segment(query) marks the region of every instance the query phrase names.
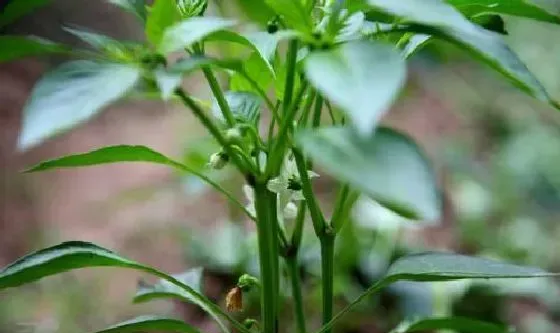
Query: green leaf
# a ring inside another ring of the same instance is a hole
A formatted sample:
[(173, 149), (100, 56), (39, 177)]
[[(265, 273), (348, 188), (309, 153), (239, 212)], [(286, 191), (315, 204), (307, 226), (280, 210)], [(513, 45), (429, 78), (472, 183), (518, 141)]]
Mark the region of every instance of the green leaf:
[(455, 8), (441, 0), (403, 0), (399, 1), (387, 0), (366, 0), (371, 6), (411, 22), (436, 29), (446, 39), (457, 44), (470, 51), (476, 56), (510, 79), (514, 84), (540, 100), (551, 102), (550, 98), (542, 85), (529, 71), (526, 66), (511, 50), (499, 35), (484, 29), (469, 21)]
[(557, 274), (549, 273), (539, 268), (520, 266), (494, 260), (448, 253), (429, 252), (410, 255), (401, 258), (391, 265), (384, 279), (391, 281), (403, 280), (416, 281), (439, 281), (480, 278), (520, 278), (539, 277), (556, 276)]
[[(227, 102), (234, 116), (235, 120), (241, 123), (246, 123), (256, 125), (258, 122), (262, 105), (262, 100), (259, 95), (252, 92), (242, 91), (227, 91), (224, 95)], [(224, 123), (226, 122), (222, 115), (221, 110), (216, 100), (213, 100), (212, 111), (213, 115)]]
[(65, 156), (40, 163), (25, 171), (28, 172), (36, 172), (62, 168), (70, 168), (91, 166), (111, 163), (134, 162), (147, 162), (167, 165), (180, 168), (179, 163), (169, 158), (162, 154), (147, 147), (143, 146), (118, 145), (116, 146), (109, 146), (105, 147), (85, 153)]
[(147, 14), (145, 0), (107, 0), (111, 3), (122, 8), (127, 11), (133, 14), (138, 18), (145, 24)]
[(95, 49), (101, 51), (111, 58), (118, 61), (126, 61), (131, 62), (136, 61), (136, 56), (134, 51), (142, 49), (143, 45), (132, 42), (126, 42), (126, 44), (111, 37), (82, 29), (76, 29), (68, 27), (63, 27), (64, 30), (75, 36)]
[(160, 45), (164, 36), (165, 31), (170, 27), (177, 23), (180, 19), (180, 14), (176, 4), (176, 0), (155, 0), (151, 7), (147, 18), (145, 31), (148, 41), (154, 46)]
[(9, 36), (0, 36), (0, 47), (2, 50), (0, 53), (0, 63), (11, 61), (27, 57), (49, 54), (61, 54), (70, 53), (70, 48), (64, 45), (58, 44), (41, 38), (35, 37)]
[(43, 7), (50, 3), (50, 0), (12, 0), (7, 4), (0, 14), (0, 29), (16, 21), (24, 16), (41, 7)]
[(215, 17), (193, 17), (178, 23), (168, 28), (164, 34), (158, 49), (160, 52), (165, 54), (177, 51), (183, 49), (213, 33), (230, 27), (235, 25), (236, 21)]
[(200, 331), (192, 326), (189, 325), (180, 320), (156, 316), (141, 316), (136, 318), (114, 325), (106, 329), (95, 332), (98, 333), (130, 333), (150, 331), (167, 331), (179, 333), (200, 333)]
[(151, 267), (140, 264), (134, 261), (120, 256), (114, 252), (91, 243), (85, 242), (72, 241), (59, 244), (30, 254), (14, 262), (0, 271), (0, 289), (16, 287), (39, 280), (43, 278), (75, 269), (94, 267), (119, 267), (137, 270), (157, 276), (169, 282), (182, 289), (199, 305), (203, 304), (205, 308), (210, 309), (214, 313), (231, 321), (240, 331), (247, 332), (243, 327), (206, 298), (188, 285), (169, 275)]
[(63, 65), (43, 77), (35, 87), (24, 109), (23, 126), (18, 145), (20, 149), (27, 149), (60, 132), (74, 127), (91, 118), (109, 104), (119, 99), (133, 87), (140, 77), (140, 69), (134, 65), (111, 63), (100, 63), (89, 61), (75, 61)]
[(311, 13), (300, 0), (265, 0), (265, 3), (279, 15), (280, 15), (286, 24), (291, 28), (308, 34), (312, 32), (313, 27), (313, 23), (311, 19)]
[(214, 33), (207, 38), (207, 41), (228, 41), (248, 46), (254, 49), (260, 57), (266, 64), (270, 71), (274, 74), (272, 63), (275, 57), (278, 44), (283, 41), (291, 39), (297, 36), (296, 31), (282, 30), (272, 34), (265, 31), (254, 32), (243, 34), (239, 34), (233, 31), (225, 30)]
[(267, 91), (272, 86), (273, 80), (273, 76), (265, 64), (257, 53), (258, 52), (253, 52), (245, 62), (244, 60), (242, 71), (237, 72), (232, 75), (230, 83), (230, 89), (234, 91), (248, 91), (258, 93), (258, 92), (254, 87), (249, 80), (252, 80), (261, 90)]
[(497, 14), (502, 14), (522, 17), (544, 22), (560, 24), (560, 15), (557, 13), (555, 14), (548, 11), (544, 8), (537, 5), (530, 0), (503, 0), (499, 1), (493, 0), (478, 0), (474, 1), (470, 0), (445, 0), (450, 4), (454, 6), (468, 17)]
[(404, 57), (408, 59), (418, 51), (430, 41), (432, 37), (430, 35), (420, 34), (414, 34), (409, 40), (405, 47), (404, 46), (403, 53)]
[(240, 15), (244, 15), (252, 22), (258, 23), (264, 26), (274, 16), (274, 12), (262, 1), (246, 0), (234, 0), (238, 6)]
[[(141, 281), (136, 294), (134, 297), (134, 302), (139, 303), (153, 300), (164, 299), (177, 299), (198, 305), (216, 320), (222, 331), (227, 332), (229, 331), (226, 325), (221, 319), (219, 314), (188, 292), (174, 284), (162, 279), (153, 285), (145, 284), (147, 283)], [(198, 293), (202, 293), (202, 268), (194, 268), (184, 273), (176, 275), (172, 275), (173, 278), (190, 287)]]
[(348, 127), (332, 127), (299, 133), (296, 139), (303, 149), (324, 171), (355, 188), (362, 191), (381, 204), (399, 214), (408, 218), (432, 221), (439, 218), (441, 209), (441, 202), (433, 171), (427, 159), (414, 142), (409, 138), (393, 130), (382, 127), (378, 128), (375, 133), (367, 137), (357, 135), (353, 129)]
[(304, 64), (306, 74), (311, 83), (324, 95), (340, 107), (348, 116), (360, 134), (369, 135), (374, 129), (380, 119), (389, 109), (405, 81), (406, 73), (406, 65), (402, 56), (391, 46), (385, 44), (366, 41), (349, 42), (340, 48), (329, 51), (313, 53), (308, 56)]
[(466, 333), (507, 333), (511, 332), (509, 328), (501, 325), (463, 317), (445, 317), (441, 318), (426, 318), (407, 323), (407, 321), (391, 332), (392, 333), (422, 332), (437, 330), (454, 330)]
[[(550, 273), (539, 268), (522, 266), (507, 263), (494, 260), (448, 253), (427, 252), (409, 255), (402, 257), (393, 263), (383, 278), (377, 282), (340, 312), (328, 323), (321, 328), (317, 333), (325, 332), (337, 321), (368, 296), (395, 282), (404, 280), (426, 282), (448, 281), (466, 279), (492, 279), (517, 278), (558, 277), (560, 273)], [(419, 323), (416, 330), (431, 329), (432, 325), (437, 325), (438, 320), (431, 322)], [(488, 332), (485, 330), (479, 330), (475, 332)], [(446, 323), (442, 321), (439, 324)], [(447, 322), (450, 326), (452, 323)]]

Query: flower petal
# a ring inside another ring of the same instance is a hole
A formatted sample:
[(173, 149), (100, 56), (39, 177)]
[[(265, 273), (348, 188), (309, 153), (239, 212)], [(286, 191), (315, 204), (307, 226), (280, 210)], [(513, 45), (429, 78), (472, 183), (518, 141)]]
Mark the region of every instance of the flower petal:
[(320, 175), (311, 170), (308, 170), (307, 173), (309, 178), (316, 178), (320, 176)]
[(302, 191), (292, 191), (290, 198), (290, 200), (296, 201), (300, 201), (305, 200), (305, 198)]
[(275, 193), (279, 194), (285, 191), (287, 191), (286, 190), (288, 186), (288, 182), (282, 177), (277, 177), (268, 181), (267, 185), (267, 189), (272, 192)]

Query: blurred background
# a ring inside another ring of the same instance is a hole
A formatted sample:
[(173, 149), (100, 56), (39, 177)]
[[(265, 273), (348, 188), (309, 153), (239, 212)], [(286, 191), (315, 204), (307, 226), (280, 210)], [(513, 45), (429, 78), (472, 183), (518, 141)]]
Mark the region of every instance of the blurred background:
[[(359, 201), (337, 244), (336, 306), (341, 308), (377, 280), (394, 259), (409, 252), (438, 249), (491, 257), (560, 272), (560, 113), (524, 95), (483, 64), (479, 63), (449, 44), (434, 41), (410, 60), (407, 88), (384, 122), (407, 132), (423, 146), (435, 165), (444, 194), (444, 218), (433, 224), (405, 221), (367, 200)], [(65, 58), (27, 59), (0, 65), (0, 267), (29, 251), (67, 240), (92, 241), (134, 259), (173, 273), (203, 266), (204, 293), (220, 304), (239, 276), (246, 272), (257, 275), (256, 244), (252, 229), (224, 199), (193, 178), (153, 164), (124, 164), (24, 175), (19, 171), (41, 160), (115, 144), (144, 144), (201, 169), (216, 148), (186, 108), (156, 101), (127, 100), (116, 104), (88, 123), (22, 154), (14, 149), (21, 123), (21, 110), (37, 78)], [(540, 279), (489, 282), (431, 283), (399, 283), (362, 304), (336, 327), (336, 332), (388, 332), (403, 320), (426, 315), (463, 315), (514, 326), (522, 333), (560, 333), (560, 281)], [(89, 332), (138, 315), (153, 313), (180, 316), (209, 332), (217, 331), (214, 323), (192, 305), (166, 302), (131, 304), (140, 274), (114, 269), (86, 269), (48, 278), (32, 285), (0, 293), (0, 333), (66, 333)], [(74, 45), (85, 46), (59, 28), (63, 25), (79, 25), (123, 39), (139, 40), (143, 34), (134, 18), (103, 1), (53, 0), (51, 4), (0, 32), (8, 34), (31, 34)], [(560, 27), (511, 17), (504, 17), (508, 43), (544, 84), (556, 101), (560, 99)], [(310, 231), (304, 239), (301, 273), (306, 289), (304, 294), (310, 327), (320, 327), (320, 277), (318, 244)], [(214, 14), (265, 23), (270, 16), (251, 0), (214, 0), (208, 10)], [(324, 175), (314, 184), (328, 212), (337, 187)], [(229, 169), (211, 175), (242, 199), (241, 180)], [(199, 76), (192, 76), (184, 84), (199, 97), (209, 99), (209, 91)], [(289, 287), (286, 291), (282, 326), (290, 332), (293, 325)], [(239, 318), (258, 315), (257, 294), (248, 296)], [(560, 14), (560, 1), (549, 0), (542, 4)]]

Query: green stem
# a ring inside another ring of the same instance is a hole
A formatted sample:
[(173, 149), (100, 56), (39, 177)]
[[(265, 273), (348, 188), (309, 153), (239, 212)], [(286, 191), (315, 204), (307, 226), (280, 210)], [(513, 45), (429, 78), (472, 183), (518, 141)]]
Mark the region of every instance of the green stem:
[(295, 222), (295, 226), (292, 235), (290, 244), (296, 251), (299, 250), (300, 245), (302, 241), (303, 235), (303, 228), (305, 219), (306, 207), (304, 203), (300, 203), (298, 209), (298, 211)]
[(308, 120), (315, 98), (316, 93), (314, 89), (310, 89), (310, 92), (306, 99), (303, 109), (303, 111), (300, 117), (298, 122), (298, 126), (301, 128), (305, 128), (307, 125)]
[[(322, 288), (323, 321), (323, 325), (330, 322), (333, 316), (333, 302), (334, 294), (333, 296), (334, 282), (334, 244), (335, 238), (333, 234), (325, 232), (320, 239), (321, 253)], [(330, 333), (330, 330), (327, 330), (326, 333)]]
[(213, 94), (216, 99), (221, 111), (229, 126), (232, 127), (235, 125), (235, 119), (231, 110), (226, 100), (222, 90), (217, 80), (212, 71), (209, 67), (203, 67), (202, 70), (209, 84)]
[(294, 252), (292, 256), (291, 254), (286, 260), (289, 272), (291, 283), (292, 294), (294, 303), (294, 312), (296, 320), (297, 328), (297, 333), (306, 333), (306, 322), (304, 310), (303, 305), (303, 299), (302, 295), (299, 269), (297, 259), (297, 252)]
[(243, 173), (246, 171), (247, 167), (232, 148), (216, 125), (212, 121), (205, 113), (199, 105), (189, 96), (181, 88), (177, 88), (175, 92), (182, 102), (192, 110), (194, 114), (208, 130), (210, 133), (226, 151), (228, 155), (232, 160), (239, 170)]
[(268, 164), (267, 165), (266, 175), (269, 176), (277, 174), (281, 167), (281, 161), (283, 160), (285, 151), (288, 141), (288, 137), (290, 130), (294, 126), (293, 122), (299, 108), (299, 105), (307, 88), (308, 83), (304, 81), (301, 85), (300, 89), (292, 105), (287, 114), (285, 114), (276, 139), (273, 146)]
[(345, 205), (349, 192), (349, 186), (345, 184), (346, 185), (341, 185), (337, 195), (335, 206), (332, 217), (331, 216), (331, 221), (330, 225), (336, 230), (340, 229), (339, 225), (341, 224)]
[(388, 285), (394, 281), (388, 280), (381, 280), (373, 285), (369, 288), (363, 293), (342, 310), (333, 317), (330, 321), (326, 323), (317, 331), (314, 333), (323, 333), (330, 332), (334, 324), (347, 313), (369, 296), (384, 288)]
[(317, 94), (316, 98), (316, 102), (314, 107), (313, 118), (313, 127), (315, 128), (320, 126), (321, 120), (322, 109), (323, 103), (323, 99), (321, 95)]
[(309, 209), (314, 228), (316, 235), (320, 236), (325, 233), (326, 226), (326, 222), (315, 197), (309, 177), (307, 171), (307, 164), (302, 154), (298, 149), (294, 148), (293, 152), (299, 175), (302, 183), (302, 191)]
[(257, 182), (254, 187), (255, 193), (255, 205), (257, 216), (257, 227), (259, 250), (259, 254), (261, 285), (261, 319), (263, 327), (263, 332), (269, 333), (277, 333), (277, 313), (278, 277), (279, 269), (278, 267), (279, 257), (277, 227), (276, 204), (276, 194), (269, 192), (266, 187), (266, 182)]
[(291, 105), (293, 95), (296, 70), (297, 55), (298, 47), (298, 43), (297, 39), (293, 39), (295, 40), (290, 41), (289, 46), (287, 57), (287, 63), (286, 65), (287, 75), (285, 83), (284, 96), (284, 101), (283, 99), (284, 107), (284, 114), (287, 112)]

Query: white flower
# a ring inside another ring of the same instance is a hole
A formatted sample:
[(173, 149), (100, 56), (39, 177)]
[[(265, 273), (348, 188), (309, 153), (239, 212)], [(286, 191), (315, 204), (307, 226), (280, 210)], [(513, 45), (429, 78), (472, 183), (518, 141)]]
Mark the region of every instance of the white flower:
[[(272, 192), (278, 195), (279, 208), (282, 209), (285, 218), (292, 219), (297, 215), (297, 208), (293, 201), (300, 201), (304, 199), (300, 177), (295, 160), (288, 154), (285, 159), (279, 176), (272, 179), (267, 183), (267, 189)], [(307, 173), (309, 178), (314, 178), (319, 176), (318, 174), (308, 169)]]
[[(293, 160), (290, 156), (286, 156), (279, 176), (270, 180), (267, 185), (267, 189), (273, 193), (277, 193), (280, 197), (280, 201), (286, 202), (305, 200), (301, 190), (301, 181), (295, 160)], [(318, 174), (310, 170), (307, 171), (309, 178), (314, 178), (319, 176)]]
[(209, 161), (207, 165), (211, 168), (217, 170), (219, 170), (223, 168), (227, 164), (229, 159), (227, 155), (228, 154), (226, 154), (222, 152), (218, 152), (211, 155)]

